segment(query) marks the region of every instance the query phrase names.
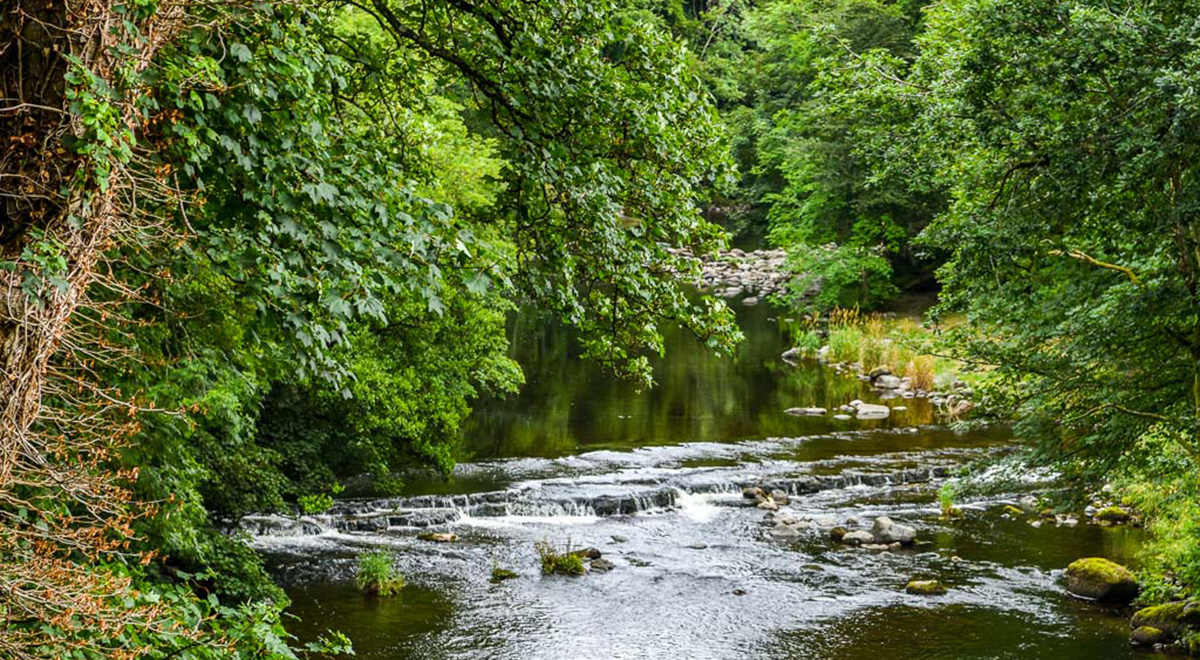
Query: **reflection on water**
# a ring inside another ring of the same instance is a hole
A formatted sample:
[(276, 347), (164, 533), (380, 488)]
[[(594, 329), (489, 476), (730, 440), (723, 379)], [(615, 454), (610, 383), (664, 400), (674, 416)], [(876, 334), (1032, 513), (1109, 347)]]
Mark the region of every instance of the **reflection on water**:
[(690, 333), (678, 329), (667, 334), (665, 358), (654, 360), (656, 387), (639, 392), (635, 384), (613, 380), (597, 365), (579, 360), (579, 346), (562, 326), (535, 316), (520, 316), (509, 329), (513, 355), (526, 371), (527, 384), (519, 395), (505, 399), (481, 401), (468, 421), (465, 436), (470, 459), (516, 456), (559, 456), (596, 449), (616, 449), (675, 443), (809, 435), (837, 430), (910, 426), (930, 422), (930, 404), (924, 400), (896, 400), (892, 404), (908, 408), (885, 420), (836, 422), (829, 417), (796, 417), (782, 413), (790, 407), (837, 407), (857, 398), (877, 402), (871, 390), (852, 375), (840, 375), (812, 364), (794, 367), (779, 358), (788, 347), (770, 305), (738, 308), (739, 321), (746, 338), (733, 355), (717, 356), (703, 349)]
[[(789, 367), (778, 358), (786, 346), (768, 306), (739, 311), (747, 340), (732, 357), (716, 358), (683, 333), (669, 336), (667, 355), (657, 366), (658, 388), (645, 392), (609, 379), (595, 366), (581, 363), (569, 336), (553, 324), (521, 317), (511, 329), (515, 354), (525, 367), (530, 383), (518, 398), (483, 402), (465, 432), (466, 460), (449, 480), (409, 478), (406, 497), (342, 502), (320, 534), (264, 535), (255, 539), (293, 600), (290, 630), (306, 641), (333, 627), (351, 636), (361, 660), (610, 660), (614, 659), (943, 660), (1134, 658), (1127, 641), (1127, 615), (1079, 603), (1064, 595), (1060, 570), (1080, 556), (1101, 556), (1135, 564), (1140, 530), (1091, 526), (1035, 528), (1001, 514), (1031, 486), (1010, 486), (1010, 492), (960, 502), (964, 518), (941, 520), (936, 495), (944, 477), (980, 456), (1014, 445), (1006, 428), (960, 433), (935, 426), (925, 400), (894, 401), (909, 409), (875, 421), (789, 416), (782, 411), (793, 406), (835, 407), (856, 398), (878, 401), (855, 377), (838, 376), (813, 363)], [(920, 546), (896, 552), (851, 549), (829, 542), (828, 531), (834, 525), (863, 530), (883, 514), (917, 529)], [(373, 548), (388, 548), (409, 583), (400, 599), (379, 601), (359, 594), (353, 584), (356, 555)], [(576, 578), (542, 576), (533, 546), (538, 540), (600, 549), (615, 569)], [(740, 495), (747, 484), (789, 491), (785, 514), (812, 524), (796, 537), (776, 538), (759, 510)], [(913, 578), (941, 580), (950, 593), (934, 598), (907, 595), (903, 585)], [(460, 540), (452, 545), (420, 541), (416, 523), (454, 531)], [(491, 585), (492, 567), (512, 568), (520, 578)]]

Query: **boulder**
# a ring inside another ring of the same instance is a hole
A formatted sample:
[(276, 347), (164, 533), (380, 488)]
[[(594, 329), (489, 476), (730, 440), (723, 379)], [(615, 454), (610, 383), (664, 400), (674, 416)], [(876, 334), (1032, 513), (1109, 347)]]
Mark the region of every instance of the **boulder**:
[(418, 534), (417, 538), (421, 540), (440, 543), (449, 543), (457, 540), (457, 534), (446, 532), (427, 532), (425, 533)]
[(892, 375), (883, 375), (873, 380), (874, 386), (881, 389), (898, 389), (901, 385), (902, 382), (900, 378)]
[(833, 416), (833, 419), (840, 421), (848, 421), (854, 419), (850, 415), (844, 414), (838, 414)]
[(868, 373), (868, 377), (873, 381), (883, 376), (888, 376), (893, 375), (889, 366), (881, 366), (872, 370)]
[(1125, 567), (1103, 558), (1084, 558), (1076, 561), (1069, 565), (1066, 572), (1067, 578), (1067, 590), (1076, 597), (1108, 603), (1127, 603), (1138, 595), (1138, 584), (1134, 575)]
[(890, 414), (890, 408), (884, 405), (861, 403), (856, 408), (857, 416), (861, 419), (880, 419), (887, 418)]
[(1019, 517), (1023, 516), (1025, 512), (1021, 509), (1017, 507), (1010, 505), (1006, 505), (1004, 508), (1004, 513), (1014, 517)]
[(782, 506), (786, 506), (789, 502), (789, 497), (785, 492), (779, 489), (771, 490), (770, 497), (775, 503)]
[(594, 560), (598, 559), (603, 555), (599, 549), (592, 547), (585, 548), (569, 552), (569, 555), (577, 556), (581, 558)]
[(1098, 511), (1094, 514), (1094, 518), (1099, 521), (1117, 524), (1127, 522), (1132, 515), (1126, 510), (1116, 506), (1109, 506)]
[(873, 536), (870, 532), (860, 530), (845, 533), (842, 537), (841, 542), (848, 545), (855, 546), (867, 544), (872, 544), (875, 540)]
[(904, 545), (912, 544), (916, 537), (916, 530), (908, 526), (896, 523), (887, 517), (880, 517), (875, 519), (871, 532), (872, 536), (877, 542), (886, 544), (897, 543)]
[(800, 536), (800, 530), (796, 527), (782, 523), (777, 523), (770, 531), (771, 536), (778, 538), (794, 538)]
[(1172, 639), (1172, 635), (1158, 628), (1151, 626), (1142, 626), (1133, 630), (1130, 634), (1130, 643), (1134, 646), (1140, 646), (1151, 647), (1157, 644), (1169, 643)]
[(757, 508), (765, 510), (772, 511), (778, 510), (779, 506), (772, 500), (768, 499), (760, 502), (756, 505)]
[(797, 347), (792, 347), (781, 354), (781, 359), (788, 362), (798, 362), (802, 357), (802, 353), (801, 349)]
[(1146, 627), (1154, 628), (1174, 637), (1179, 636), (1189, 628), (1200, 627), (1200, 601), (1176, 601), (1161, 605), (1144, 608), (1136, 612), (1131, 619), (1131, 627), (1135, 629)]
[(607, 572), (615, 568), (615, 564), (607, 560), (600, 558), (592, 560), (589, 565), (590, 572)]
[(830, 530), (829, 535), (831, 540), (835, 542), (842, 542), (847, 532), (845, 528), (840, 526), (836, 526)]
[(759, 298), (754, 296), (743, 299), (742, 302), (743, 306), (756, 306), (759, 302)]
[(749, 487), (743, 488), (742, 492), (743, 498), (752, 500), (761, 499), (765, 499), (766, 495), (765, 491), (759, 487)]
[(906, 593), (914, 595), (932, 596), (939, 595), (943, 595), (947, 593), (946, 587), (936, 580), (912, 580), (907, 583), (905, 589)]
[(827, 409), (814, 407), (796, 407), (785, 410), (785, 413), (798, 416), (822, 416), (827, 413)]

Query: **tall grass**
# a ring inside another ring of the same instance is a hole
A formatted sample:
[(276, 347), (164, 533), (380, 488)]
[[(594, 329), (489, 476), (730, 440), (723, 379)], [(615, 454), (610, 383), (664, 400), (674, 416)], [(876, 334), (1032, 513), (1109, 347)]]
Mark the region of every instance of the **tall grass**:
[(391, 556), (388, 552), (380, 550), (361, 555), (358, 560), (358, 568), (356, 578), (356, 585), (367, 594), (382, 596), (390, 596), (400, 592), (405, 585), (405, 579), (394, 567)]

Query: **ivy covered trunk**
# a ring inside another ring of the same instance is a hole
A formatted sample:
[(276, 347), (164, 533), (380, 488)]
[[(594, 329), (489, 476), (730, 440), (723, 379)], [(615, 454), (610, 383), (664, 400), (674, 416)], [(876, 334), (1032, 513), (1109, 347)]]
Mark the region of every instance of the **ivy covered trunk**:
[(128, 171), (134, 136), (142, 123), (137, 104), (140, 74), (175, 28), (183, 5), (143, 6), (106, 1), (19, 0), (6, 4), (0, 19), (0, 138), (6, 147), (0, 160), (0, 436), (0, 594), (0, 657), (22, 659), (46, 653), (103, 652), (125, 627), (153, 625), (156, 610), (123, 602), (129, 591), (129, 578), (86, 562), (127, 550), (132, 517), (127, 486), (133, 475), (111, 470), (112, 451), (132, 423), (128, 408), (88, 378), (95, 361), (104, 359), (102, 345), (83, 343), (81, 325), (103, 328), (104, 310), (93, 307), (87, 324), (78, 323), (81, 309), (90, 307), (88, 289), (105, 274), (98, 266), (113, 242), (140, 222), (133, 209), (135, 183)]

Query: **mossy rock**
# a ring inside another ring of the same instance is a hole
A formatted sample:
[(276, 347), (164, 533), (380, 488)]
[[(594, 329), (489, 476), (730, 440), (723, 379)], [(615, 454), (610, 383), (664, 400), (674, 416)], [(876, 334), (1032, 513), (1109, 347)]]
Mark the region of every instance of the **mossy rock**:
[(831, 540), (838, 543), (842, 542), (843, 538), (847, 534), (847, 530), (841, 526), (836, 526), (830, 530), (829, 535)]
[(914, 595), (929, 596), (943, 595), (947, 593), (946, 587), (936, 580), (913, 580), (908, 582), (905, 588), (906, 593)]
[(1177, 637), (1191, 627), (1200, 627), (1200, 601), (1176, 601), (1160, 605), (1144, 608), (1135, 613), (1130, 621), (1133, 628), (1150, 627), (1156, 628)]
[(1019, 517), (1024, 516), (1025, 512), (1021, 509), (1017, 507), (1011, 505), (1007, 505), (1003, 508), (1004, 513), (1008, 514), (1014, 517)]
[(499, 568), (494, 568), (491, 573), (491, 583), (498, 583), (507, 580), (519, 578), (519, 574), (511, 570)]
[(448, 543), (457, 541), (457, 535), (449, 532), (425, 532), (417, 535), (418, 540), (441, 543)]
[(1139, 588), (1136, 578), (1129, 570), (1122, 566), (1104, 558), (1085, 558), (1072, 563), (1067, 567), (1067, 589), (1071, 594), (1085, 599), (1108, 603), (1124, 604), (1129, 602), (1137, 596)]
[(1135, 646), (1145, 646), (1149, 647), (1158, 644), (1171, 642), (1174, 639), (1172, 635), (1158, 628), (1151, 626), (1142, 626), (1133, 630), (1130, 635), (1130, 643)]
[(1095, 514), (1094, 518), (1099, 521), (1117, 524), (1128, 522), (1132, 515), (1126, 510), (1116, 506), (1111, 506), (1100, 510)]

